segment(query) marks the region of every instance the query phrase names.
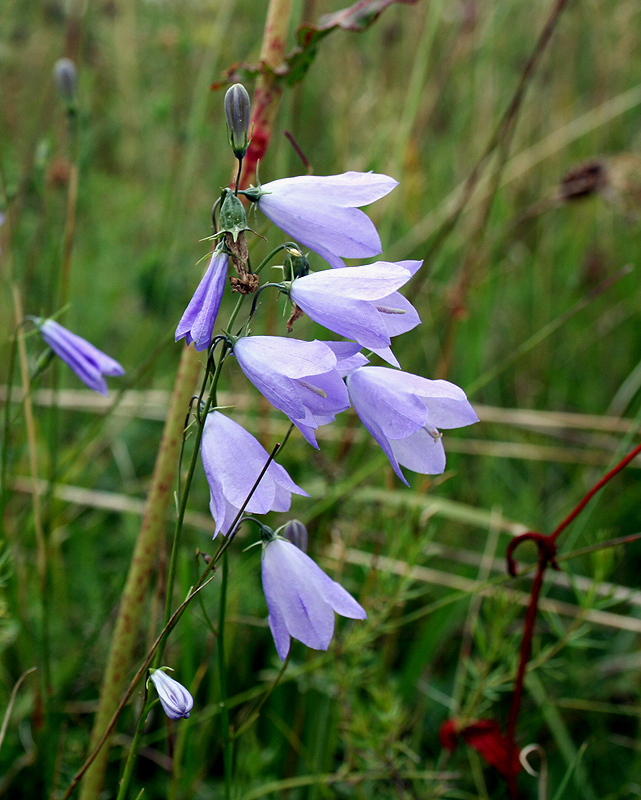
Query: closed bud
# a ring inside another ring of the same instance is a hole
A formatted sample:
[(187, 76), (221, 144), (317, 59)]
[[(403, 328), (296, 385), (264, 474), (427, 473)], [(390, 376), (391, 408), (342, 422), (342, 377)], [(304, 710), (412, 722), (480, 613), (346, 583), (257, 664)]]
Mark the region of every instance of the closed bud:
[(54, 64), (54, 75), (57, 88), (61, 98), (70, 110), (74, 108), (76, 104), (77, 94), (77, 70), (73, 61), (68, 58), (61, 58)]
[(242, 159), (245, 155), (249, 143), (248, 136), (251, 112), (251, 108), (249, 94), (242, 84), (236, 83), (227, 90), (224, 100), (224, 105), (229, 134), (229, 141), (237, 159)]
[(292, 280), (308, 275), (310, 267), (308, 260), (300, 251), (291, 247), (287, 247), (287, 255), (284, 260), (285, 272), (285, 280)]
[(306, 527), (301, 521), (294, 519), (286, 523), (283, 527), (280, 532), (282, 536), (304, 552), (307, 552), (308, 542), (308, 535)]
[(191, 695), (185, 687), (177, 681), (166, 674), (163, 667), (157, 670), (150, 670), (150, 679), (157, 691), (161, 705), (166, 714), (170, 719), (189, 718), (193, 705), (193, 699)]

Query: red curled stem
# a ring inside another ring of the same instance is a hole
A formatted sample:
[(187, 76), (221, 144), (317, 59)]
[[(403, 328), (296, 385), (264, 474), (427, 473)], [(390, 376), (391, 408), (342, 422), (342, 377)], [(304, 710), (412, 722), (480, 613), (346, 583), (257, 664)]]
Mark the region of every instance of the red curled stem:
[[(514, 552), (523, 541), (533, 541), (538, 549), (538, 562), (525, 619), (518, 666), (515, 678), (507, 726), (506, 738), (512, 754), (517, 752), (516, 730), (522, 703), (525, 676), (530, 657), (540, 595), (546, 569), (551, 566), (558, 571), (556, 539), (582, 511), (595, 494), (632, 461), (641, 451), (641, 443), (592, 487), (581, 500), (552, 533), (547, 535), (532, 530), (514, 538), (509, 544), (506, 554), (507, 568), (510, 575), (514, 578), (517, 574)], [(508, 792), (511, 800), (518, 800), (518, 790), (516, 773), (507, 775)]]

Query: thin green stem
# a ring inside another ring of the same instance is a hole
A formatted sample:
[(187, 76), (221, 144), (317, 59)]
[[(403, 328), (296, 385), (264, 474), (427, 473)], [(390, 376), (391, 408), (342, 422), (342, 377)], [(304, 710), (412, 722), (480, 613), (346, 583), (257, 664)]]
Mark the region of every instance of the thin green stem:
[(143, 663), (130, 683), (127, 690), (117, 706), (108, 724), (84, 763), (74, 776), (61, 800), (68, 800), (79, 782), (95, 760), (113, 729), (119, 716), (132, 694), (138, 682), (150, 665), (158, 647), (162, 645), (179, 620), (189, 604), (198, 593), (203, 590), (206, 585), (214, 579), (214, 574), (208, 577), (209, 569), (209, 564), (197, 585), (189, 593), (187, 597), (176, 610), (151, 647)]
[[(180, 502), (173, 539), (166, 590), (164, 618), (163, 624), (166, 625), (171, 615), (171, 607), (177, 564), (180, 541), (190, 491), (196, 466), (204, 428), (204, 422), (211, 407), (215, 405), (217, 386), (228, 350), (228, 345), (224, 343), (222, 352), (215, 370), (209, 395), (201, 418), (199, 414), (199, 422), (187, 475), (185, 481), (184, 489), (181, 493)], [(157, 668), (162, 657), (162, 648), (158, 649), (155, 666)], [(180, 482), (180, 474), (177, 478)]]
[(145, 727), (148, 713), (156, 699), (149, 701), (147, 682), (145, 682), (145, 691), (141, 710), (123, 774), (120, 784), (118, 794), (116, 800), (125, 800), (135, 765), (136, 761), (136, 757)]
[(3, 430), (2, 445), (0, 457), (0, 535), (4, 540), (4, 511), (6, 503), (8, 446), (11, 417), (10, 411), (11, 407), (11, 398), (13, 386), (13, 375), (15, 366), (17, 347), (17, 332), (12, 341), (10, 350), (8, 367), (7, 384), (7, 396), (5, 402), (3, 425)]
[(301, 249), (297, 243), (293, 242), (288, 242), (281, 244), (275, 248), (262, 260), (258, 266), (254, 271), (257, 274), (268, 264), (271, 259), (281, 251), (289, 247), (294, 247), (300, 251)]
[(225, 800), (230, 800), (231, 796), (233, 761), (233, 744), (231, 736), (229, 718), (229, 711), (227, 707), (227, 693), (226, 664), (224, 642), (226, 605), (228, 581), (228, 554), (225, 550), (222, 561), (222, 574), (218, 621), (217, 660), (219, 676), (220, 697), (219, 701), (221, 709), (221, 731), (223, 742), (223, 750), (225, 793)]
[(176, 610), (151, 647), (143, 663), (131, 682), (124, 696), (120, 701), (106, 727), (98, 739), (92, 751), (76, 774), (61, 800), (67, 800), (71, 795), (79, 782), (95, 760), (114, 727), (121, 712), (134, 690), (138, 682), (150, 664), (158, 648), (162, 646), (191, 601), (215, 576), (208, 574), (215, 569), (218, 562), (234, 538), (238, 523), (242, 517), (246, 507), (275, 456), (286, 442), (293, 428), (292, 424), (282, 443), (277, 443), (270, 454), (264, 466), (231, 524), (227, 535), (210, 562), (205, 568), (198, 581), (181, 605)]

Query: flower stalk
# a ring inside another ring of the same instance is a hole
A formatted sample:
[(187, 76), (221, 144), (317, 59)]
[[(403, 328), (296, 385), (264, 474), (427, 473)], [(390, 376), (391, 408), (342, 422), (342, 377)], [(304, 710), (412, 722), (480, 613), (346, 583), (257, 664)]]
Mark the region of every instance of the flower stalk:
[[(105, 669), (98, 710), (95, 717), (90, 744), (90, 752), (104, 739), (103, 734), (117, 709), (124, 683), (131, 666), (146, 597), (161, 538), (165, 529), (165, 517), (169, 504), (183, 432), (184, 410), (188, 405), (200, 368), (199, 357), (195, 350), (185, 347), (182, 354), (153, 474), (143, 520), (132, 558), (112, 639), (107, 665)], [(84, 776), (79, 800), (96, 800), (102, 785), (109, 755), (108, 748), (103, 746)]]

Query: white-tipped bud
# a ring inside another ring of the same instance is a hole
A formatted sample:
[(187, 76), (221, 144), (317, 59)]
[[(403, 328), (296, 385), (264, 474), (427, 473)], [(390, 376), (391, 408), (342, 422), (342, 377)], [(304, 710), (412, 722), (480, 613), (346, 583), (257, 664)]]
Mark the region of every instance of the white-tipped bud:
[(242, 160), (247, 150), (249, 142), (248, 137), (251, 114), (251, 106), (248, 92), (242, 84), (236, 83), (227, 90), (224, 100), (224, 105), (229, 134), (229, 141), (236, 157)]
[(308, 533), (306, 527), (301, 521), (294, 519), (286, 523), (281, 530), (281, 535), (295, 545), (304, 552), (307, 552), (308, 542)]
[(156, 670), (150, 670), (150, 679), (156, 688), (162, 707), (169, 719), (189, 718), (191, 710), (193, 706), (193, 699), (191, 695), (185, 687), (177, 681), (169, 676), (164, 672), (164, 668)]
[(69, 107), (75, 106), (77, 95), (77, 70), (73, 61), (68, 58), (61, 58), (54, 64), (54, 76), (56, 85), (59, 93), (64, 103)]

